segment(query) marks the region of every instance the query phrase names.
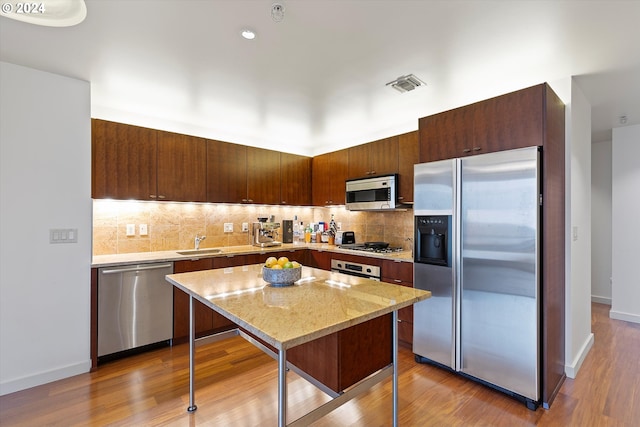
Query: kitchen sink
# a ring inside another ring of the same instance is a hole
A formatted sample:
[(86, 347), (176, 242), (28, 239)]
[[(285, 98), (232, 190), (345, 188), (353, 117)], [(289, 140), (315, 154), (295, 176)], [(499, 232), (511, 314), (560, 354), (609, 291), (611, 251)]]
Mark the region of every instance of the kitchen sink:
[(182, 255), (186, 255), (190, 256), (195, 255), (206, 255), (219, 254), (223, 252), (221, 249), (199, 249), (197, 250), (196, 250), (177, 251), (178, 254)]

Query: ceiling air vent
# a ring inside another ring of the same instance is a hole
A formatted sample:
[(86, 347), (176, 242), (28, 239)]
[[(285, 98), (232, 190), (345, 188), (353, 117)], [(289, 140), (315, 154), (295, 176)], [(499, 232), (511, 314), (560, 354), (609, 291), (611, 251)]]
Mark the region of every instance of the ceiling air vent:
[(402, 76), (397, 78), (397, 79), (386, 84), (386, 86), (390, 86), (402, 93), (414, 90), (416, 88), (425, 85), (426, 87), (426, 83), (422, 81), (418, 78), (412, 74)]

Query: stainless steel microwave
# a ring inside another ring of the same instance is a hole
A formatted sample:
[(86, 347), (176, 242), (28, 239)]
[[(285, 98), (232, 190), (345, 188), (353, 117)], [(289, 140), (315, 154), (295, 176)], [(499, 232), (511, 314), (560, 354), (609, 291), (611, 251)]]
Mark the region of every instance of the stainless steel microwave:
[(397, 175), (382, 176), (349, 180), (346, 181), (346, 208), (349, 210), (359, 211), (366, 210), (388, 210), (396, 208), (397, 179)]

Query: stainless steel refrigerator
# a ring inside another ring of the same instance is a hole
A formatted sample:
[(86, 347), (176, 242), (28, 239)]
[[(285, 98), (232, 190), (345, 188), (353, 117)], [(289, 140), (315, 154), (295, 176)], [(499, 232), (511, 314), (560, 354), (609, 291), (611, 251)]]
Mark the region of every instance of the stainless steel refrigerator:
[(419, 362), (433, 362), (497, 388), (523, 400), (531, 410), (537, 408), (540, 398), (540, 266), (539, 262), (541, 207), (539, 152), (537, 147), (533, 147), (415, 165), (415, 192), (414, 287), (432, 291), (432, 298), (414, 305), (414, 335), (413, 350)]

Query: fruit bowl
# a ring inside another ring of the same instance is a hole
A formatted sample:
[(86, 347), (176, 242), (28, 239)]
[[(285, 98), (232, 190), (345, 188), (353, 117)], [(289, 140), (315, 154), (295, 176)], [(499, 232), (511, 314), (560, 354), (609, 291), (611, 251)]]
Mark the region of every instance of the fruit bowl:
[(293, 285), (295, 281), (299, 280), (301, 277), (302, 267), (294, 268), (274, 269), (263, 266), (262, 271), (263, 280), (267, 282), (271, 286), (278, 287), (289, 286)]

